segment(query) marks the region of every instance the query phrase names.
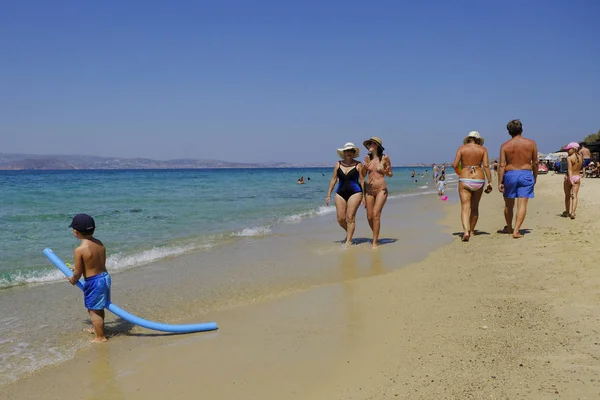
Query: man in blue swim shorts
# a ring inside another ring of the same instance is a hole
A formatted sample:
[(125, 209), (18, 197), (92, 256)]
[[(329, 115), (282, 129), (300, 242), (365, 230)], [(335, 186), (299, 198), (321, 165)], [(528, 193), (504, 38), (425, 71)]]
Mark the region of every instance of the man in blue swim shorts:
[[(587, 167), (591, 162), (592, 160), (591, 155), (591, 151), (587, 148), (587, 144), (585, 142), (581, 142), (580, 144), (579, 142), (580, 149), (579, 147), (579, 152), (583, 157), (583, 166), (582, 164), (583, 169), (587, 168)], [(582, 177), (585, 175), (583, 173)]]
[[(528, 200), (534, 197), (534, 187), (537, 180), (538, 168), (538, 153), (535, 141), (522, 137), (522, 124), (520, 120), (512, 120), (507, 125), (507, 129), (512, 138), (503, 144), (500, 151), (500, 161), (498, 177), (499, 185), (499, 191), (504, 194), (505, 205), (504, 212), (506, 226), (499, 232), (508, 234), (512, 233), (513, 238), (521, 238), (520, 228), (526, 216)], [(515, 200), (517, 198), (517, 213), (514, 228), (512, 223)]]
[(74, 250), (74, 262), (73, 275), (67, 280), (74, 286), (83, 275), (85, 281), (84, 286), (84, 302), (90, 316), (93, 327), (89, 332), (97, 334), (93, 342), (107, 342), (104, 332), (104, 324), (105, 310), (110, 301), (110, 294), (111, 278), (105, 267), (106, 257), (106, 251), (102, 242), (92, 236), (95, 230), (95, 220), (87, 214), (79, 214), (74, 217), (70, 226), (73, 230), (73, 234), (76, 238), (81, 240), (81, 244)]

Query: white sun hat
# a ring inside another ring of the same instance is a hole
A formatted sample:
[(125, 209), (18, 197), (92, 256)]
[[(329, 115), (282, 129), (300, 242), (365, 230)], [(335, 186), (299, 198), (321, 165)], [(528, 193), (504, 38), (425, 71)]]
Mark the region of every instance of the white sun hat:
[(468, 140), (471, 138), (475, 138), (477, 143), (480, 145), (482, 145), (484, 144), (484, 140), (481, 136), (479, 132), (475, 131), (472, 131), (464, 138), (463, 143), (463, 144), (467, 144)]
[(357, 147), (351, 142), (347, 142), (344, 146), (343, 148), (337, 149), (337, 153), (339, 157), (343, 159), (345, 158), (344, 153), (345, 150), (354, 150), (355, 154), (353, 158), (356, 158), (360, 156), (360, 149)]

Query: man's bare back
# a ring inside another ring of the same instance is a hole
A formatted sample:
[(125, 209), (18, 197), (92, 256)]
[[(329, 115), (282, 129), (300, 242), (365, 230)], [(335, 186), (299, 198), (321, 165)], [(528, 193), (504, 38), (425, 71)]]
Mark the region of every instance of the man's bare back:
[(579, 152), (584, 159), (588, 159), (591, 158), (591, 153), (590, 151), (587, 147), (583, 147), (582, 145)]
[[(520, 135), (518, 135), (503, 144), (501, 148), (501, 158), (504, 158), (505, 164), (505, 170), (533, 170), (533, 165), (538, 162), (537, 153), (537, 147), (535, 141), (525, 138)], [(537, 177), (537, 170), (534, 170), (534, 176)], [(501, 161), (501, 167), (502, 165), (502, 159)]]

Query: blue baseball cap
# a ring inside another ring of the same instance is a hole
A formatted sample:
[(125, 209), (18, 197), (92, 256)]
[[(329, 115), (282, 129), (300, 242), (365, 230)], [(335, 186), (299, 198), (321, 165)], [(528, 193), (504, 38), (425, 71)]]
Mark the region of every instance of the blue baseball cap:
[(86, 214), (77, 214), (73, 219), (69, 227), (74, 229), (80, 232), (84, 233), (92, 231), (95, 229), (95, 223), (94, 219), (90, 216)]

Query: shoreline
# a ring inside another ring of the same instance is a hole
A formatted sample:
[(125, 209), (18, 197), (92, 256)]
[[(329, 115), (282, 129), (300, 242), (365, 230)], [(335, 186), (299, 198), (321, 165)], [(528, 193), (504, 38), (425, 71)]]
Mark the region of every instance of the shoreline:
[[(148, 167), (110, 168), (60, 168), (56, 169), (48, 168), (9, 168), (4, 166), (0, 166), (0, 171), (27, 171), (31, 172), (36, 171), (48, 172), (77, 171), (141, 171), (148, 170), (164, 171), (173, 170), (177, 171), (186, 170), (215, 170), (238, 169), (331, 169), (330, 163), (324, 163), (313, 165), (280, 165), (270, 166), (266, 165), (246, 166), (200, 166), (196, 167), (190, 166), (158, 167)], [(428, 164), (412, 164), (392, 165), (392, 168), (432, 168), (432, 163)], [(451, 165), (451, 161), (444, 164)], [(442, 166), (443, 163), (435, 163)]]
[[(597, 374), (600, 356), (597, 326), (599, 319), (600, 270), (593, 266), (591, 255), (600, 240), (585, 234), (600, 228), (600, 182), (584, 179), (577, 220), (562, 218), (562, 175), (541, 175), (523, 227), (530, 231), (518, 241), (495, 232), (504, 225), (502, 213), (503, 201), (496, 188), (482, 199), (478, 233), (467, 243), (460, 242), (457, 235), (461, 233), (458, 203), (445, 205), (446, 215), (441, 223), (452, 242), (431, 252), (426, 258), (390, 272), (357, 278), (363, 268), (385, 268), (403, 257), (394, 245), (381, 246), (376, 252), (357, 247), (339, 255), (337, 267), (349, 279), (294, 293), (281, 298), (222, 311), (218, 313), (219, 332), (174, 338), (155, 336), (140, 346), (137, 338), (90, 347), (80, 352), (74, 360), (55, 367), (49, 367), (0, 390), (7, 399), (31, 398), (44, 392), (46, 398), (77, 399), (88, 396), (135, 399), (158, 399), (167, 396), (192, 399), (198, 393), (215, 398), (278, 399), (479, 398), (541, 399), (597, 396), (600, 390)], [(78, 386), (63, 383), (68, 378)]]
[[(238, 237), (227, 243), (163, 259), (135, 268), (118, 271), (113, 276), (113, 302), (125, 309), (146, 319), (168, 323), (194, 323), (219, 320), (221, 311), (277, 300), (288, 295), (314, 287), (347, 280), (346, 274), (337, 265), (338, 259), (344, 250), (338, 240), (342, 232), (335, 220), (335, 214), (331, 214), (281, 225), (265, 236)], [(81, 293), (64, 284), (64, 279), (46, 284), (22, 286), (5, 289), (0, 311), (4, 318), (13, 321), (6, 329), (5, 341), (0, 346), (3, 355), (4, 376), (0, 380), (0, 387), (20, 377), (78, 357), (78, 352), (88, 347), (87, 336), (81, 334), (82, 328), (86, 326), (87, 314), (81, 307)], [(405, 263), (424, 257), (432, 245), (423, 234), (435, 225), (435, 217), (442, 214), (434, 210), (443, 204), (430, 196), (400, 196), (389, 200), (385, 211), (389, 218), (387, 227), (382, 228), (383, 239), (406, 252)], [(111, 344), (116, 345), (132, 336), (139, 337), (138, 343), (156, 343), (145, 329), (136, 327), (107, 312), (107, 333), (113, 337)], [(371, 263), (366, 252), (371, 248), (366, 235), (369, 230), (363, 209), (357, 216), (359, 226), (355, 238), (358, 244), (348, 250), (365, 263)], [(359, 268), (356, 272), (357, 277), (383, 273), (391, 267), (398, 268), (385, 255), (379, 262), (380, 268)], [(406, 226), (424, 229), (423, 233), (401, 232), (392, 239), (385, 234), (394, 231), (392, 225), (402, 220)], [(19, 358), (20, 354), (35, 356), (29, 361)], [(32, 329), (32, 325), (45, 326), (42, 337), (41, 330)], [(25, 347), (23, 353), (13, 347), (17, 343)], [(51, 308), (38, 306), (42, 303), (52, 304)], [(21, 304), (17, 309), (11, 304)], [(45, 349), (53, 349), (48, 355)]]

